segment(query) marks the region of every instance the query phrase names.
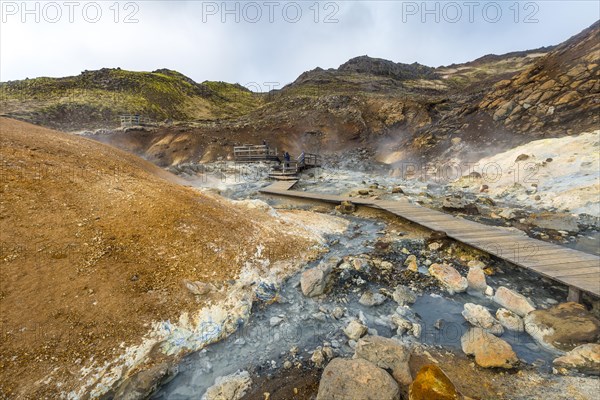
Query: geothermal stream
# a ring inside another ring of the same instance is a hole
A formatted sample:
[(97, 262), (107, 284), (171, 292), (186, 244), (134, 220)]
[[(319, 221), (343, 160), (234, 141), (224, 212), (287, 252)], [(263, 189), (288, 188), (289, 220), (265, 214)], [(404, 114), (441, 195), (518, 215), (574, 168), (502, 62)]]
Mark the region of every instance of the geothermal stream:
[[(406, 333), (398, 338), (406, 342), (415, 342), (455, 352), (461, 352), (460, 338), (470, 327), (461, 314), (465, 303), (473, 303), (485, 306), (494, 314), (498, 307), (491, 299), (479, 294), (460, 293), (452, 295), (432, 285), (414, 280), (380, 279), (379, 271), (371, 266), (356, 270), (351, 263), (342, 263), (342, 258), (350, 256), (359, 257), (364, 255), (402, 265), (408, 253), (418, 255), (420, 272), (427, 272), (422, 260), (451, 263), (464, 274), (464, 267), (460, 267), (451, 256), (428, 248), (424, 240), (398, 237), (384, 253), (375, 246), (386, 230), (387, 224), (375, 218), (341, 216), (351, 223), (344, 234), (328, 237), (329, 253), (305, 267), (311, 268), (334, 259), (333, 286), (326, 295), (314, 298), (305, 297), (300, 288), (300, 272), (283, 282), (278, 291), (278, 300), (272, 304), (255, 303), (249, 321), (231, 336), (200, 351), (186, 356), (180, 364), (178, 374), (154, 394), (152, 399), (199, 399), (217, 378), (248, 370), (251, 376), (273, 375), (286, 365), (309, 365), (312, 352), (318, 347), (331, 347), (335, 356), (350, 357), (353, 353), (354, 342), (348, 340), (343, 331), (350, 321), (357, 318), (369, 328), (369, 333), (389, 337), (398, 334), (389, 318), (395, 312), (421, 327), (420, 335)], [(494, 288), (505, 286), (526, 295), (539, 307), (546, 308), (566, 299), (566, 289), (527, 271), (496, 260), (486, 263), (496, 271), (487, 281)], [(506, 331), (501, 337), (510, 343), (521, 361), (525, 364), (542, 372), (550, 372), (556, 355), (539, 346), (527, 333)], [(364, 306), (357, 301), (366, 290), (375, 293), (392, 293), (398, 284), (405, 284), (418, 294), (416, 302), (409, 306), (400, 306), (388, 296), (383, 304), (376, 306)], [(257, 184), (240, 185), (228, 193), (229, 197), (242, 198), (257, 190)], [(286, 204), (286, 200), (277, 199), (280, 204)], [(330, 192), (335, 192), (337, 188), (328, 187)], [(342, 317), (338, 311), (344, 309)]]

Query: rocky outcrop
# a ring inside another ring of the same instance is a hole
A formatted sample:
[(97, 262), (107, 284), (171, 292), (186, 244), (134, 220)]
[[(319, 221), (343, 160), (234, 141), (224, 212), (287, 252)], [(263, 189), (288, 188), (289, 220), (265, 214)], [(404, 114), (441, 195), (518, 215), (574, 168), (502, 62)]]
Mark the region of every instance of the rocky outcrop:
[(569, 351), (582, 344), (594, 342), (600, 339), (600, 321), (585, 309), (583, 305), (572, 302), (560, 304), (547, 310), (540, 310), (534, 311), (527, 315), (524, 320), (526, 331), (542, 345), (548, 349), (562, 351)]
[(365, 55), (353, 58), (341, 65), (337, 70), (341, 72), (351, 72), (389, 77), (397, 80), (420, 79), (436, 79), (437, 75), (434, 68), (428, 67), (417, 63), (409, 64), (397, 63), (388, 60), (370, 57)]
[(387, 372), (368, 361), (360, 358), (349, 360), (335, 357), (327, 366), (324, 370), (320, 382), (317, 396), (317, 400), (331, 400), (350, 399), (373, 400), (400, 400), (400, 390), (398, 384)]
[(486, 368), (492, 367), (509, 369), (514, 367), (518, 363), (518, 359), (510, 344), (503, 340), (487, 332), (481, 328), (475, 327), (466, 332), (461, 339), (461, 346), (464, 353), (468, 355), (474, 355), (476, 363), (480, 366)]
[(505, 287), (499, 287), (493, 297), (494, 302), (507, 309), (513, 312), (522, 317), (526, 316), (530, 312), (535, 310), (533, 303), (529, 299), (522, 295)]
[(391, 371), (392, 376), (400, 385), (408, 385), (412, 382), (412, 378), (408, 364), (410, 359), (411, 353), (410, 349), (398, 341), (378, 336), (368, 336), (359, 340), (355, 349), (355, 353), (354, 358), (361, 358), (371, 362), (381, 368)]
[(432, 264), (429, 268), (429, 273), (439, 281), (443, 287), (445, 287), (449, 292), (453, 293), (462, 292), (466, 291), (468, 284), (467, 279), (461, 276), (458, 271), (449, 265), (445, 264)]
[(595, 343), (591, 343), (578, 346), (564, 355), (554, 360), (553, 364), (556, 368), (570, 370), (575, 370), (584, 373), (594, 375), (600, 375), (600, 344)]
[(579, 133), (598, 125), (600, 112), (600, 83), (597, 78), (600, 71), (597, 55), (600, 50), (600, 25), (597, 21), (589, 28), (560, 45), (556, 49), (540, 59), (529, 68), (508, 80), (503, 80), (495, 84), (493, 88), (479, 104), (479, 108), (490, 114), (496, 122), (513, 131), (564, 134), (564, 123), (576, 122), (577, 131), (573, 128), (567, 128), (566, 133)]
[(463, 398), (452, 382), (438, 366), (432, 364), (423, 366), (419, 371), (409, 389), (409, 400), (458, 400)]

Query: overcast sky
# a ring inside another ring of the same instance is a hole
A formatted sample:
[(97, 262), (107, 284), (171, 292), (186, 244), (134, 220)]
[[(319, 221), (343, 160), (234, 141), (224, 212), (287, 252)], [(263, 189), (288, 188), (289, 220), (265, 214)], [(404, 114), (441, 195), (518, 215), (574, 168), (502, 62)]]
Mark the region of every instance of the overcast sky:
[(253, 89), (283, 86), (292, 81), (302, 72), (316, 67), (335, 68), (352, 57), (366, 55), (407, 63), (418, 62), (432, 67), (468, 61), (490, 53), (498, 54), (560, 43), (600, 19), (599, 1), (462, 1), (417, 2), (403, 1), (258, 1), (254, 2), (160, 1), (112, 1), (85, 1), (27, 2), (24, 8), (22, 1), (1, 1), (0, 54), (0, 81), (47, 76), (58, 77), (78, 74), (82, 71), (110, 67), (147, 71), (164, 68), (177, 70), (197, 81), (216, 80), (240, 83)]

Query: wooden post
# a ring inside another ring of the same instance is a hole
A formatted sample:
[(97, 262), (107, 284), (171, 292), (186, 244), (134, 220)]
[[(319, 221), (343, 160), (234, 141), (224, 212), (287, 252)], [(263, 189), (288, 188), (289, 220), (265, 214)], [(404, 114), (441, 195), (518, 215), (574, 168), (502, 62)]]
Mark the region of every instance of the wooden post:
[(569, 289), (567, 299), (568, 302), (575, 302), (580, 303), (581, 301), (581, 290), (577, 289), (576, 287), (570, 286), (569, 285)]

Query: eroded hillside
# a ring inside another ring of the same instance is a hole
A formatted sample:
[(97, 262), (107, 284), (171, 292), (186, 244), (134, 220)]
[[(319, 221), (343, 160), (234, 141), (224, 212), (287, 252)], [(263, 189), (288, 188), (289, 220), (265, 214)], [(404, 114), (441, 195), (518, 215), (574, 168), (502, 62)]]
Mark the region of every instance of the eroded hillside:
[[(237, 85), (207, 82), (198, 84), (176, 72), (166, 70), (144, 73), (110, 70), (86, 72), (77, 77), (54, 80), (45, 78), (0, 84), (4, 97), (0, 110), (6, 115), (68, 130), (100, 130), (93, 137), (141, 155), (164, 167), (187, 162), (209, 161), (228, 156), (233, 145), (267, 140), (276, 147), (296, 153), (304, 150), (332, 154), (355, 149), (365, 149), (371, 158), (390, 164), (408, 160), (458, 159), (472, 161), (488, 155), (490, 151), (502, 151), (542, 136), (558, 136), (588, 131), (598, 124), (600, 90), (598, 79), (599, 23), (595, 24), (558, 46), (482, 57), (469, 63), (432, 68), (418, 64), (403, 64), (364, 56), (353, 58), (336, 69), (315, 69), (304, 73), (284, 88), (268, 93), (253, 93)], [(156, 122), (142, 129), (118, 129), (118, 113), (144, 113)]]
[[(290, 219), (284, 227), (280, 220), (251, 205), (236, 205), (222, 198), (212, 197), (172, 181), (174, 177), (135, 156), (90, 140), (7, 119), (0, 118), (1, 178), (0, 228), (2, 243), (0, 266), (1, 347), (0, 352), (0, 398), (57, 398), (58, 394), (93, 386), (96, 378), (85, 374), (106, 364), (118, 372), (124, 360), (114, 361), (130, 346), (137, 346), (157, 322), (171, 320), (174, 325), (185, 312), (192, 313), (226, 295), (230, 279), (238, 278), (243, 268), (274, 263), (285, 258), (290, 265), (311, 253), (306, 251), (317, 239)], [(195, 296), (184, 282), (200, 282), (214, 289), (201, 296)]]

